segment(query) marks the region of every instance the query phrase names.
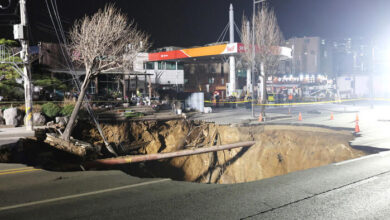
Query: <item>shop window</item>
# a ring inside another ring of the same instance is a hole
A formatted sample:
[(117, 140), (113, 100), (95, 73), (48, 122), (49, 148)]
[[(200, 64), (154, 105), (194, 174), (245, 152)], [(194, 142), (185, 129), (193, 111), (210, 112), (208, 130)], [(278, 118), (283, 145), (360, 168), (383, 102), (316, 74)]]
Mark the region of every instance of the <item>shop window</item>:
[(176, 70), (176, 63), (174, 62), (166, 62), (166, 70)]
[(88, 90), (89, 94), (95, 94), (96, 93), (96, 89), (95, 84), (93, 81), (92, 84), (91, 82)]
[(160, 70), (164, 70), (165, 68), (165, 62), (158, 62), (158, 69)]
[(154, 62), (147, 62), (146, 65), (146, 69), (149, 70), (153, 70), (154, 68)]

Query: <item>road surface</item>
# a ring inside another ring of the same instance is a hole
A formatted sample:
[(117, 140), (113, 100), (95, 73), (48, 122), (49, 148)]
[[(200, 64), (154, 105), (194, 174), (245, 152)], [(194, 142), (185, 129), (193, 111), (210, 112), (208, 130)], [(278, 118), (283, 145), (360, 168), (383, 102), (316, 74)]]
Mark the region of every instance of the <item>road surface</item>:
[[(53, 172), (18, 164), (0, 164), (0, 219), (225, 219), (386, 219), (390, 214), (390, 152), (382, 152), (360, 158), (271, 178), (253, 182), (228, 185), (201, 184), (173, 181), (169, 179), (141, 179), (116, 170), (107, 171)], [(388, 127), (386, 120), (378, 120), (378, 117), (387, 117), (387, 111), (381, 108), (375, 108), (376, 113), (365, 106), (359, 108), (335, 113), (335, 121), (330, 121), (324, 110), (317, 109), (322, 114), (303, 114), (305, 122), (312, 124), (353, 128), (353, 120), (357, 111), (362, 114), (360, 118), (362, 128), (367, 130), (362, 137), (364, 143), (388, 147), (387, 132), (377, 133), (377, 129)], [(296, 123), (293, 117), (282, 123)], [(330, 110), (336, 112), (336, 108)]]

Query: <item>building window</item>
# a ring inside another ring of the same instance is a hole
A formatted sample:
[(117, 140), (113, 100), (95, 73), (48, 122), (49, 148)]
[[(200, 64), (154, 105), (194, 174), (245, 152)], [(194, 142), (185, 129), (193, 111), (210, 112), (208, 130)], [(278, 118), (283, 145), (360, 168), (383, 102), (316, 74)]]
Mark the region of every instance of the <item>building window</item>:
[(162, 61), (158, 62), (158, 69), (160, 70), (164, 70), (165, 68), (165, 62), (160, 62)]
[(96, 93), (96, 89), (95, 84), (93, 81), (92, 84), (91, 82), (88, 90), (89, 94), (95, 94)]
[(166, 70), (176, 70), (176, 63), (174, 62), (166, 62)]
[(147, 62), (146, 65), (146, 69), (149, 70), (153, 70), (154, 68), (154, 62)]

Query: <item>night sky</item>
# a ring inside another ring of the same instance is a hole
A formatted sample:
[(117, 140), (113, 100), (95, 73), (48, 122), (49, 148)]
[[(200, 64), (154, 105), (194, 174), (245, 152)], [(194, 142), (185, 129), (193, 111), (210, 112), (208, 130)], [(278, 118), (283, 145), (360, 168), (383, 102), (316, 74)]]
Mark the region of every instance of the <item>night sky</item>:
[[(215, 42), (228, 22), (228, 14), (229, 4), (233, 3), (235, 10), (235, 20), (240, 27), (242, 15), (252, 15), (252, 0), (119, 0), (115, 1), (99, 0), (57, 0), (58, 8), (65, 30), (68, 30), (75, 19), (80, 18), (85, 14), (90, 14), (102, 7), (108, 2), (114, 2), (124, 12), (128, 14), (129, 19), (134, 19), (141, 29), (149, 33), (155, 47), (168, 46), (195, 46)], [(375, 40), (390, 40), (390, 0), (268, 0), (269, 4), (275, 9), (281, 29), (284, 34), (285, 38), (308, 36), (318, 36), (333, 40), (348, 38), (364, 38), (368, 41)], [(29, 19), (31, 24), (30, 33), (32, 42), (43, 41), (57, 41), (54, 32), (46, 6), (45, 0), (27, 0), (28, 6)], [(2, 16), (0, 18), (0, 37), (12, 38), (12, 28), (3, 25), (12, 20), (16, 22), (17, 18), (13, 16)], [(14, 9), (9, 10), (0, 10), (0, 13), (14, 13)], [(0, 0), (1, 3), (7, 0)]]

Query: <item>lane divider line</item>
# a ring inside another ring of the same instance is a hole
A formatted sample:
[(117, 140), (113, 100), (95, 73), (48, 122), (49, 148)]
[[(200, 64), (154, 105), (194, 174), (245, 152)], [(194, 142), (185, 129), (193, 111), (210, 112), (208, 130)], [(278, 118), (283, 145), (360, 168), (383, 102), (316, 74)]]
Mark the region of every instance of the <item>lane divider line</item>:
[(39, 169), (33, 168), (32, 169), (28, 169), (20, 170), (5, 172), (0, 172), (0, 175), (6, 175), (20, 173), (27, 172), (38, 171), (43, 169)]
[(167, 181), (170, 181), (170, 179), (162, 179), (158, 180), (145, 182), (129, 185), (113, 188), (108, 189), (100, 190), (84, 193), (77, 194), (66, 196), (49, 199), (42, 200), (25, 203), (8, 206), (0, 207), (0, 212), (3, 211), (19, 208), (31, 206), (60, 201), (77, 198), (93, 195), (99, 194), (116, 191), (120, 190), (133, 188), (147, 185), (159, 183)]
[(365, 156), (352, 159), (344, 161), (339, 162), (337, 163), (332, 164), (336, 166), (337, 166), (350, 163), (353, 162), (366, 159), (373, 157), (380, 156), (377, 152), (376, 154), (373, 154)]
[(8, 169), (0, 170), (0, 173), (5, 172), (13, 171), (17, 170), (21, 170), (34, 168), (35, 167), (27, 166), (29, 167), (24, 167), (16, 168)]

